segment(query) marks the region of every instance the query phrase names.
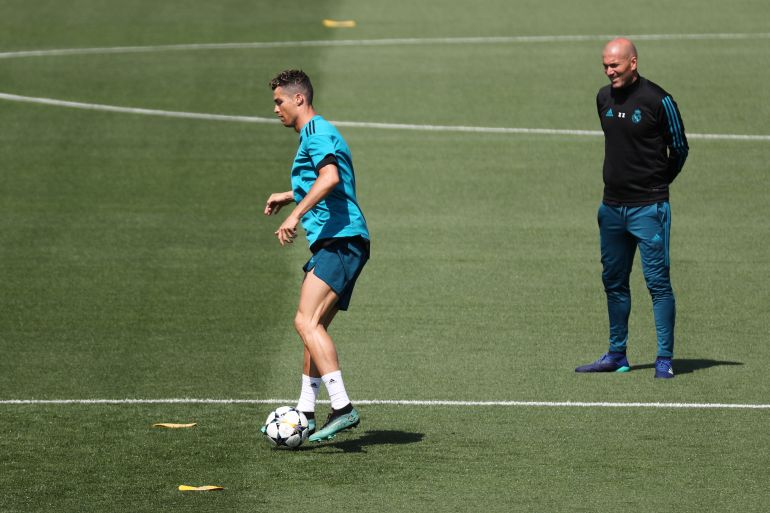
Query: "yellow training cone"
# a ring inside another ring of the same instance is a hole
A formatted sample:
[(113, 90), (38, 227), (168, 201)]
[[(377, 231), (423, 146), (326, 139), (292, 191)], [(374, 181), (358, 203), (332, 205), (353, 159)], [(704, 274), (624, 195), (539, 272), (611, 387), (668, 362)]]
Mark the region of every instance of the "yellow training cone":
[(323, 19), (323, 25), (328, 28), (352, 28), (356, 26), (356, 22), (353, 20), (339, 20)]
[(191, 428), (197, 426), (197, 423), (182, 424), (172, 423), (157, 423), (152, 425), (154, 427), (169, 428), (173, 429), (184, 428)]
[(207, 485), (205, 486), (198, 486), (198, 487), (186, 485), (180, 485), (178, 488), (179, 491), (220, 491), (225, 489), (220, 486)]

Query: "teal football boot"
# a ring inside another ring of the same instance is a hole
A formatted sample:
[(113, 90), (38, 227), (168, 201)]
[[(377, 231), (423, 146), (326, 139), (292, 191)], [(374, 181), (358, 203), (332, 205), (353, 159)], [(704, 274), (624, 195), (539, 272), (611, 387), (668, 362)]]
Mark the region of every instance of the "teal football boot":
[(336, 434), (344, 430), (350, 429), (359, 425), (360, 421), (360, 417), (358, 411), (351, 406), (350, 411), (344, 413), (332, 411), (323, 427), (308, 438), (309, 442), (319, 442), (325, 440), (330, 440), (334, 438)]

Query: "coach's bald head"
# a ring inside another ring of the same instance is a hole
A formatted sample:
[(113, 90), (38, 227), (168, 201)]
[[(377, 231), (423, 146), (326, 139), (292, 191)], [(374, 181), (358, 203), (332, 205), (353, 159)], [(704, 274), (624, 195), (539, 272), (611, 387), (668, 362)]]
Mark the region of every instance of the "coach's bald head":
[(625, 87), (635, 82), (638, 77), (637, 66), (637, 50), (634, 44), (629, 40), (625, 38), (615, 38), (606, 44), (603, 51), (603, 63), (606, 76), (609, 78), (612, 87), (617, 89)]

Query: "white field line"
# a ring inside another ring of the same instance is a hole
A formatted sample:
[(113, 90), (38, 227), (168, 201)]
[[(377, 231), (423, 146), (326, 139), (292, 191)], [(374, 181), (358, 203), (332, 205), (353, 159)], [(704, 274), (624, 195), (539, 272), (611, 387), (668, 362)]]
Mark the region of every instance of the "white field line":
[[(417, 45), (484, 44), (560, 43), (606, 41), (618, 36), (619, 34), (596, 35), (558, 35), (479, 37), (408, 38), (394, 38), (351, 40), (318, 40), (232, 43), (186, 44), (85, 48), (29, 50), (1, 52), (0, 59), (35, 57), (76, 55), (143, 53), (173, 51), (256, 49), (319, 47), (393, 46)], [(737, 40), (770, 39), (770, 32), (758, 33), (711, 33), (689, 34), (641, 34), (624, 36), (636, 41), (706, 40)]]
[[(630, 402), (586, 402), (564, 401), (460, 401), (438, 400), (356, 400), (356, 405), (383, 405), (406, 406), (449, 407), (540, 407), (567, 408), (640, 408), (663, 409), (744, 409), (765, 410), (770, 409), (770, 404), (694, 403)], [(0, 400), (0, 405), (142, 405), (165, 404), (219, 404), (223, 405), (236, 404), (292, 404), (296, 402), (288, 399), (214, 399), (192, 398), (170, 398), (166, 399), (14, 399)], [(328, 399), (318, 402), (328, 404)]]
[[(278, 124), (278, 120), (274, 118), (186, 112), (127, 107), (68, 101), (47, 98), (33, 97), (4, 93), (0, 93), (0, 100), (23, 103), (29, 103), (96, 111), (175, 118), (265, 124)], [(341, 121), (331, 121), (338, 127), (417, 131), (475, 133), (552, 135), (567, 136), (601, 136), (603, 132), (596, 130), (554, 129), (534, 128), (484, 127), (436, 125), (427, 125), (369, 122)], [(756, 141), (770, 141), (770, 135), (728, 134), (706, 134), (690, 133), (686, 135), (690, 139)]]
[(109, 105), (66, 101), (48, 98), (32, 97), (4, 93), (0, 93), (0, 99), (14, 102), (39, 104), (88, 110), (132, 114), (177, 118), (237, 122), (260, 123), (279, 123), (278, 118), (269, 118), (198, 113), (126, 107)]

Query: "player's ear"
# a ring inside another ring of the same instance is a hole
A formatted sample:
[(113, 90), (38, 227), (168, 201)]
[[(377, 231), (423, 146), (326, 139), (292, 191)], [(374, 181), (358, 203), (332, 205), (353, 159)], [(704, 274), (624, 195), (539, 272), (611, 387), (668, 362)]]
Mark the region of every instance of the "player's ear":
[(299, 107), (300, 106), (304, 105), (305, 101), (305, 97), (300, 93), (295, 93), (294, 98), (295, 105)]

